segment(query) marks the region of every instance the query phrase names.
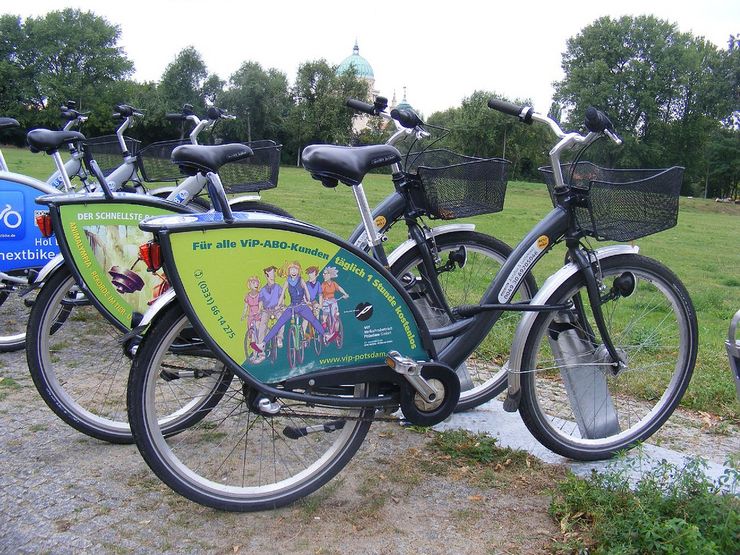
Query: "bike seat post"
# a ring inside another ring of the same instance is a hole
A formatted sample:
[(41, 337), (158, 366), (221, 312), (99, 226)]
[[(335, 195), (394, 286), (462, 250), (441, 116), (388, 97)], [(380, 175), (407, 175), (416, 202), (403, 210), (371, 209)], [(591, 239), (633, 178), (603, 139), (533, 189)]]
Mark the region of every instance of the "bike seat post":
[(72, 185), (59, 151), (54, 151), (51, 156), (63, 181), (65, 193), (72, 190)]
[(368, 238), (368, 243), (372, 249), (375, 257), (382, 265), (387, 266), (388, 262), (382, 244), (382, 238), (375, 225), (371, 210), (362, 184), (351, 186), (359, 210), (367, 238)]

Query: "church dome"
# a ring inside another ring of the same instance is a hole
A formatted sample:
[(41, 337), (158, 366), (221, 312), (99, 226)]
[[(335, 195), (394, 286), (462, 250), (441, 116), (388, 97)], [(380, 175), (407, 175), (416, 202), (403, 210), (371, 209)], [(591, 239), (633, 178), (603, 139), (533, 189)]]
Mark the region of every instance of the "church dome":
[(372, 67), (366, 59), (359, 55), (359, 48), (356, 42), (355, 44), (352, 55), (345, 58), (339, 65), (337, 69), (337, 74), (341, 74), (349, 70), (350, 67), (354, 67), (357, 77), (372, 81), (374, 78), (374, 73)]

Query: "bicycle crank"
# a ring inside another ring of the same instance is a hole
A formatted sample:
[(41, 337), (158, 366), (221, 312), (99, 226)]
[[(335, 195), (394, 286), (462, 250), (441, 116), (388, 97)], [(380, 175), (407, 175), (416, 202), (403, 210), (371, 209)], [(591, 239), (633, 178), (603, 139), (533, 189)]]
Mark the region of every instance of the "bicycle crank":
[(405, 357), (396, 351), (390, 351), (387, 357), (386, 362), (392, 369), (406, 378), (406, 383), (401, 385), (400, 407), (406, 420), (416, 425), (423, 426), (430, 426), (441, 422), (452, 413), (458, 402), (460, 393), (460, 384), (458, 376), (450, 367), (437, 363), (418, 363), (412, 359)]

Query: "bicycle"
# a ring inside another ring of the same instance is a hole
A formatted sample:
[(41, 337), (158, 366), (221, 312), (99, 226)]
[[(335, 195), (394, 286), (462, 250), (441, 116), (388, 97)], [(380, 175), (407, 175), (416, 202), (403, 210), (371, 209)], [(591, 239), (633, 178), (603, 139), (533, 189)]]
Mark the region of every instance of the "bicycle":
[[(131, 357), (137, 348), (137, 337), (127, 337), (133, 327), (140, 325), (143, 313), (151, 306), (172, 294), (156, 273), (133, 271), (140, 258), (138, 245), (150, 237), (138, 229), (138, 221), (145, 216), (159, 214), (192, 214), (197, 208), (148, 195), (113, 191), (88, 149), (86, 162), (102, 189), (101, 193), (43, 196), (37, 202), (49, 206), (45, 226), (59, 242), (62, 256), (45, 267), (35, 281), (42, 284), (31, 310), (27, 330), (27, 360), (34, 383), (45, 402), (67, 424), (93, 437), (115, 443), (127, 443), (132, 441), (125, 411), (125, 386)], [(262, 211), (289, 217), (284, 210), (262, 202), (236, 200), (235, 209)], [(196, 185), (205, 186), (206, 182), (197, 176), (189, 176), (168, 195), (176, 195), (181, 187), (198, 192)], [(242, 145), (226, 145), (233, 150), (251, 149)], [(51, 152), (60, 145), (50, 143), (45, 149)], [(208, 377), (205, 371), (198, 378)]]
[[(560, 140), (550, 153), (549, 181), (555, 207), (524, 237), (492, 282), (480, 304), (453, 307), (461, 320), (431, 333), (406, 289), (377, 261), (351, 245), (309, 224), (223, 212), (222, 217), (159, 217), (141, 222), (141, 228), (153, 233), (178, 302), (159, 314), (138, 348), (129, 378), (128, 399), (129, 418), (138, 448), (151, 469), (173, 490), (196, 502), (219, 509), (242, 511), (275, 508), (311, 493), (338, 473), (357, 451), (376, 415), (401, 407), (408, 422), (428, 426), (445, 419), (456, 407), (460, 384), (453, 369), (464, 360), (505, 311), (526, 312), (516, 330), (508, 372), (506, 410), (519, 411), (527, 427), (546, 447), (567, 457), (585, 460), (607, 458), (648, 438), (669, 417), (688, 385), (697, 355), (696, 315), (685, 288), (671, 271), (627, 244), (591, 250), (585, 238), (631, 240), (675, 226), (682, 168), (626, 172), (604, 170), (598, 177), (585, 177), (595, 168), (561, 167), (561, 153), (588, 146), (603, 135), (619, 141), (608, 118), (594, 109), (587, 112), (587, 134), (564, 133), (555, 121), (528, 108), (491, 99), (488, 106), (526, 121), (546, 124)], [(345, 356), (294, 369), (240, 365), (240, 343), (230, 335), (231, 298), (240, 295), (240, 288), (230, 288), (221, 270), (225, 259), (242, 261), (245, 272), (273, 257), (272, 248), (283, 244), (304, 247), (310, 263), (346, 262), (343, 284), (354, 298), (365, 298), (373, 310), (366, 320), (353, 319), (349, 336), (371, 339), (345, 346)], [(224, 365), (231, 392), (210, 408), (200, 424), (171, 435), (161, 428), (160, 418), (178, 412), (178, 394), (186, 398), (207, 396), (194, 381), (182, 382), (176, 395), (160, 385), (160, 368), (172, 362), (174, 342), (186, 329), (212, 350), (178, 354), (191, 367)], [(304, 151), (304, 167), (314, 175), (352, 185), (361, 211), (365, 210), (357, 184), (378, 159), (389, 165), (401, 157), (392, 147), (346, 148), (316, 145)], [(531, 302), (511, 303), (513, 293), (529, 271), (558, 243), (567, 246), (568, 262), (545, 282)], [(174, 159), (208, 176), (211, 194), (221, 195), (217, 171), (227, 158), (175, 150)], [(224, 251), (191, 249), (195, 239), (235, 246)], [(452, 338), (438, 353), (434, 338)], [(619, 211), (629, 200), (633, 213), (625, 217)], [(620, 204), (604, 200), (604, 194), (620, 196)], [(204, 283), (211, 294), (207, 300), (202, 293)]]
[[(385, 260), (394, 275), (402, 276), (406, 287), (432, 327), (442, 328), (458, 320), (449, 307), (454, 304), (476, 303), (482, 299), (491, 276), (497, 273), (511, 252), (511, 247), (496, 238), (475, 232), (475, 225), (468, 223), (447, 223), (449, 219), (497, 211), (503, 209), (503, 194), (498, 194), (493, 198), (482, 197), (481, 201), (465, 210), (442, 209), (435, 203), (429, 206), (419, 198), (418, 171), (437, 183), (443, 195), (466, 171), (478, 179), (478, 190), (457, 192), (450, 200), (456, 204), (468, 193), (480, 195), (481, 188), (499, 192), (506, 179), (506, 162), (500, 159), (483, 159), (459, 155), (443, 149), (426, 149), (408, 156), (405, 164), (400, 160), (390, 165), (394, 190), (371, 211), (366, 202), (360, 223), (348, 240), (361, 249)], [(464, 385), (457, 410), (467, 410), (491, 399), (501, 393), (506, 387), (505, 361), (518, 314), (504, 316), (498, 328), (498, 333), (489, 335), (467, 361), (463, 361), (456, 369)], [(421, 120), (412, 110), (394, 110), (387, 114), (387, 100), (379, 96), (372, 105), (351, 98), (345, 103), (352, 109), (393, 122), (396, 130), (385, 145), (392, 146), (409, 137), (417, 142), (430, 136)], [(387, 255), (381, 247), (387, 240), (389, 231), (400, 222), (413, 222), (408, 239)], [(534, 278), (528, 273), (516, 293), (517, 300), (531, 299), (537, 289)], [(446, 219), (445, 225), (429, 227), (424, 220)], [(157, 316), (152, 310), (144, 317), (147, 324)], [(435, 342), (440, 349), (450, 339), (438, 338)], [(332, 188), (337, 182), (328, 177), (324, 184)], [(316, 356), (320, 354), (321, 344), (314, 341)], [(363, 197), (362, 185), (354, 187)], [(166, 305), (156, 307), (162, 311)]]

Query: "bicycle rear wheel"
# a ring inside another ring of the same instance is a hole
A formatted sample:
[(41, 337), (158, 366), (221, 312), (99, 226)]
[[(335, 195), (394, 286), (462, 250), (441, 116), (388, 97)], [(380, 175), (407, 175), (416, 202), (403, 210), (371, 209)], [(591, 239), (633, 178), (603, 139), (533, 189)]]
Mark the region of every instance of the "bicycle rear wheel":
[[(360, 446), (370, 426), (374, 409), (337, 409), (272, 398), (273, 415), (258, 409), (259, 400), (265, 398), (236, 376), (218, 404), (207, 412), (198, 424), (171, 436), (161, 428), (162, 415), (176, 413), (180, 399), (162, 381), (162, 366), (187, 320), (179, 305), (174, 305), (154, 323), (137, 352), (128, 386), (129, 416), (137, 446), (150, 468), (173, 490), (195, 502), (221, 510), (249, 511), (275, 508), (289, 503), (318, 489), (344, 467)], [(355, 388), (354, 397), (367, 396), (368, 387)], [(186, 398), (200, 393), (194, 390)]]
[[(467, 256), (464, 266), (450, 265), (439, 271), (437, 277), (450, 307), (468, 304), (479, 304), (491, 281), (511, 253), (511, 248), (502, 241), (480, 233), (461, 231), (436, 237), (435, 242), (443, 265), (452, 256), (454, 260), (460, 248), (464, 246)], [(461, 380), (461, 392), (456, 411), (468, 410), (486, 402), (500, 394), (506, 387), (506, 371), (503, 364), (508, 360), (514, 333), (520, 317), (519, 312), (508, 312), (503, 314), (489, 334), (461, 367), (456, 370)], [(410, 293), (430, 329), (441, 327), (451, 323), (445, 312), (433, 301), (422, 277), (422, 259), (420, 250), (416, 246), (399, 259), (391, 268), (392, 273), (400, 278)], [(530, 299), (536, 291), (536, 283), (529, 273), (514, 297), (514, 301)], [(435, 342), (438, 350), (444, 347), (450, 340), (444, 339)]]
[[(107, 320), (82, 294), (68, 268), (63, 266), (51, 276), (42, 288), (31, 312), (28, 327), (27, 361), (34, 384), (47, 405), (66, 423), (89, 436), (113, 443), (129, 443), (133, 442), (126, 411), (126, 389), (132, 354), (137, 342), (123, 343), (123, 332)], [(224, 377), (213, 369), (217, 364), (199, 345), (199, 341), (192, 335), (182, 337), (171, 355), (167, 377), (171, 388), (176, 388), (181, 378), (198, 380), (200, 387), (211, 391), (208, 397), (190, 399), (180, 408), (176, 418), (171, 417), (168, 426), (185, 426), (190, 424), (187, 409), (193, 418), (199, 417), (196, 410), (217, 402), (227, 384), (223, 383)], [(207, 354), (195, 366), (193, 352)]]
[[(680, 401), (690, 380), (696, 358), (698, 337), (695, 311), (684, 287), (672, 272), (654, 260), (632, 254), (612, 257), (601, 261), (602, 280), (607, 292), (602, 294), (602, 308), (611, 338), (619, 354), (626, 362), (626, 368), (614, 374), (606, 362), (610, 360), (601, 340), (588, 303), (582, 276), (577, 274), (568, 279), (546, 300), (546, 304), (572, 303), (572, 309), (556, 313), (540, 313), (531, 329), (523, 351), (520, 413), (529, 430), (546, 447), (566, 457), (583, 460), (596, 460), (609, 457), (651, 436), (671, 414)], [(631, 292), (632, 277), (637, 278)]]
[[(27, 285), (9, 281), (1, 281), (0, 286), (0, 314), (2, 314), (2, 323), (0, 333), (0, 352), (11, 352), (20, 350), (25, 347), (27, 325), (31, 307), (39, 291), (35, 290), (24, 296), (20, 295), (21, 289)], [(27, 280), (27, 271), (10, 272), (11, 277)]]

